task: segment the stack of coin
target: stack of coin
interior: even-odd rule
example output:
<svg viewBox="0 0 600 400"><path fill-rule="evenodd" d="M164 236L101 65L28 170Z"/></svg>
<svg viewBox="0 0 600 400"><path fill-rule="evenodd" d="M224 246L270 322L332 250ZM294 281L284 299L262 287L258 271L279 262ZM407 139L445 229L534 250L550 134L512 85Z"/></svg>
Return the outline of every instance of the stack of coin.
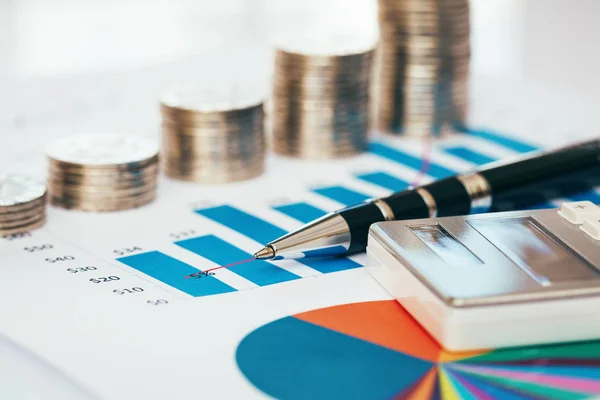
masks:
<svg viewBox="0 0 600 400"><path fill-rule="evenodd" d="M454 125L464 125L467 105L467 85L470 57L470 21L469 0L379 0L380 42L377 57L375 97L376 101L375 126L380 131L415 136L424 136L441 133Z"/></svg>
<svg viewBox="0 0 600 400"><path fill-rule="evenodd" d="M28 231L44 224L46 217L46 186L30 178L24 176L0 174L0 236L8 235Z"/></svg>
<svg viewBox="0 0 600 400"><path fill-rule="evenodd" d="M264 130L263 94L255 90L234 87L217 90L195 88L177 89L166 95L161 102L162 121L162 147L165 172L167 176L181 180L204 183L222 183L246 180L259 176L263 173L266 152Z"/></svg>
<svg viewBox="0 0 600 400"><path fill-rule="evenodd" d="M368 145L369 119L369 93L371 70L376 40L344 36L313 42L307 40L301 43L287 43L276 48L273 93L273 109L272 114L273 146L276 153L294 157L313 159L329 159L349 156L365 151Z"/></svg>
<svg viewBox="0 0 600 400"><path fill-rule="evenodd" d="M116 211L139 207L151 202L156 196L159 148L155 142L144 138L111 134L92 134L67 137L51 143L45 151L49 159L48 190L51 204L68 209L76 209L86 211Z"/></svg>

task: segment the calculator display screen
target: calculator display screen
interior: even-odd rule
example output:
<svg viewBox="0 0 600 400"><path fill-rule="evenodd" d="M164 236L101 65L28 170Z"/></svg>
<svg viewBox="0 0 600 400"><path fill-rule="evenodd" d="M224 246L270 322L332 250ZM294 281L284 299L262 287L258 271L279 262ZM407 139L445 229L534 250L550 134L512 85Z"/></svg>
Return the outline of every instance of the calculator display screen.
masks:
<svg viewBox="0 0 600 400"><path fill-rule="evenodd" d="M483 262L461 243L449 233L441 226L436 224L434 225L412 226L410 229L423 243L446 263L451 266L465 266L482 264Z"/></svg>
<svg viewBox="0 0 600 400"><path fill-rule="evenodd" d="M549 285L554 282L589 278L593 268L584 260L579 257L565 244L538 224L534 219L527 217L522 218L498 219L474 219L467 222L480 233L506 256L510 259L539 283L543 285Z"/></svg>

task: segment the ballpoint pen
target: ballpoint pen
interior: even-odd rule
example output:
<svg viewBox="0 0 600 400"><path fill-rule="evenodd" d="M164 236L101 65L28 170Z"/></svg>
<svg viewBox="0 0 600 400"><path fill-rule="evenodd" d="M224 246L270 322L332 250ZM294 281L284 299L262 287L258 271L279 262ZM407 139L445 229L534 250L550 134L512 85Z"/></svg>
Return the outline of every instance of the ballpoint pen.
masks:
<svg viewBox="0 0 600 400"><path fill-rule="evenodd" d="M554 150L534 152L511 160L491 163L480 168L414 188L395 193L385 198L375 199L330 213L298 229L268 243L253 256L258 259L276 260L347 255L363 251L366 247L369 227L374 223L382 221L450 216L491 211L503 211L527 208L548 200L586 191L600 184L600 138Z"/></svg>

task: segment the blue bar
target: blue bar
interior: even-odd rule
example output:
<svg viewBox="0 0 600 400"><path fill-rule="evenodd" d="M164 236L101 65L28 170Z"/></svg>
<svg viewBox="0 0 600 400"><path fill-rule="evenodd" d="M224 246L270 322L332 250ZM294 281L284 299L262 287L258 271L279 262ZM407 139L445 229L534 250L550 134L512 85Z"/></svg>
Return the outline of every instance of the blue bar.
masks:
<svg viewBox="0 0 600 400"><path fill-rule="evenodd" d="M116 259L120 262L168 285L188 294L196 297L226 293L237 290L211 276L204 276L200 279L186 279L185 277L200 271L198 269L158 251L153 251L144 253L120 258Z"/></svg>
<svg viewBox="0 0 600 400"><path fill-rule="evenodd" d="M252 258L253 256L213 235L204 236L188 239L176 242L177 245L185 249L203 257L221 266ZM229 267L227 269L239 275L260 286L264 286L289 281L300 277L267 261L255 260L250 262Z"/></svg>
<svg viewBox="0 0 600 400"><path fill-rule="evenodd" d="M538 147L515 139L509 138L500 134L492 132L487 130L477 129L473 129L466 127L457 127L456 129L464 133L487 140L494 143L508 148L515 151L522 153L538 150Z"/></svg>
<svg viewBox="0 0 600 400"><path fill-rule="evenodd" d="M537 204L529 207L527 207L527 209L536 210L546 209L550 209L557 208L555 207L557 206L552 203L548 202L544 202L544 203Z"/></svg>
<svg viewBox="0 0 600 400"><path fill-rule="evenodd" d="M452 155L460 158L466 161L479 165L490 163L496 161L496 159L468 148L460 146L454 147L446 147L442 150Z"/></svg>
<svg viewBox="0 0 600 400"><path fill-rule="evenodd" d="M196 210L197 213L216 222L240 233L259 243L267 243L287 233L286 231L266 221L228 205L224 205L205 209ZM337 258L333 259L300 259L299 262L316 270L322 273L326 273L340 271L360 267L361 265L347 258Z"/></svg>
<svg viewBox="0 0 600 400"><path fill-rule="evenodd" d="M268 222L229 205L224 205L201 209L196 210L196 213L210 219L260 243L265 244L287 233L286 231Z"/></svg>
<svg viewBox="0 0 600 400"><path fill-rule="evenodd" d="M600 205L600 194L594 191L588 191L590 192L581 193L573 195L570 195L568 199L570 201L590 201L596 205Z"/></svg>
<svg viewBox="0 0 600 400"><path fill-rule="evenodd" d="M301 202L300 203L296 203L277 206L272 207L276 210L282 213L303 223L308 223L323 216L326 212L307 203Z"/></svg>
<svg viewBox="0 0 600 400"><path fill-rule="evenodd" d="M313 189L311 190L314 192L321 195L345 205L349 206L361 203L373 197L341 186L331 186L329 187L325 187Z"/></svg>
<svg viewBox="0 0 600 400"><path fill-rule="evenodd" d="M422 170L423 166L423 161L419 158L391 147L380 142L372 142L369 148L370 152L376 155L404 165L418 171ZM427 171L427 175L431 176L437 179L448 177L456 174L456 172L440 165L431 162L428 170Z"/></svg>
<svg viewBox="0 0 600 400"><path fill-rule="evenodd" d="M410 184L402 180L384 172L375 172L369 173L356 175L357 178L378 186L388 189L395 192L407 189Z"/></svg>

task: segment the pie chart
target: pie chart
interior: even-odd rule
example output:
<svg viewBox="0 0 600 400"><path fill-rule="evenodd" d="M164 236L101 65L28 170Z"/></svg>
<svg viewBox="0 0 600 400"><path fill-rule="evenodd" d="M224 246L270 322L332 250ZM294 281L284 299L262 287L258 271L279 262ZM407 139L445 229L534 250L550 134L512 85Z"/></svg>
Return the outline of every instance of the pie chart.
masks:
<svg viewBox="0 0 600 400"><path fill-rule="evenodd" d="M450 353L443 350L396 301L376 301L343 305L310 311L276 320L253 331L241 341L236 352L236 361L242 373L258 389L278 399L411 399L574 399L591 398L600 394L600 341L595 341L462 353Z"/></svg>

